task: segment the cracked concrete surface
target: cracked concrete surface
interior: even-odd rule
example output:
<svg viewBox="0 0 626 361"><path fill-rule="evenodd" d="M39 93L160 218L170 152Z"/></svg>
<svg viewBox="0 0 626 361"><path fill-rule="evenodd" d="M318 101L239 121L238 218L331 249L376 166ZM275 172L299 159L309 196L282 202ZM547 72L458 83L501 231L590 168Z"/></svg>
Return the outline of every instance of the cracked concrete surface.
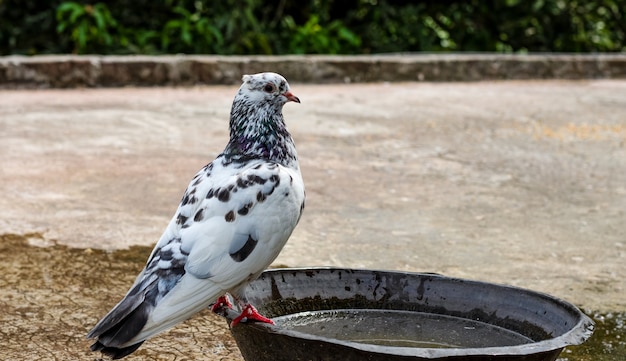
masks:
<svg viewBox="0 0 626 361"><path fill-rule="evenodd" d="M623 312L626 308L626 87L626 81L517 81L462 83L413 83L337 85L291 84L303 104L287 104L283 112L297 146L307 189L307 206L300 224L275 264L291 266L341 266L436 272L451 276L510 284L549 293L587 309ZM117 250L134 245L151 246L162 233L192 175L222 150L228 137L227 119L236 86L47 90L0 90L0 193L0 235L37 235L25 238L34 246L58 245L49 249L94 249ZM100 296L85 291L92 283L76 285L76 302L90 294L89 319L74 318L75 334L84 334L94 321L123 295L135 275L135 271L114 283ZM8 269L17 269L10 260L15 248L38 252L38 248L15 246L4 238L0 253ZM15 291L7 280L2 302L14 306L26 291ZM141 267L150 249L144 248L132 263ZM113 261L96 264L98 273L116 265ZM64 300L53 300L44 295L36 300L63 305ZM227 336L226 324L219 325Z"/></svg>

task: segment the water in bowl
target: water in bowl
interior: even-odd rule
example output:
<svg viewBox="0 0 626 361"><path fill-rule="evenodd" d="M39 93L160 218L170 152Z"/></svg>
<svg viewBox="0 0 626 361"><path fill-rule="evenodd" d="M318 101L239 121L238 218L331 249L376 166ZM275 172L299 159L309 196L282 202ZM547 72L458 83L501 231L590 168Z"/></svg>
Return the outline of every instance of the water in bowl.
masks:
<svg viewBox="0 0 626 361"><path fill-rule="evenodd" d="M520 334L504 328L478 321L438 314L395 310L365 309L352 309L348 310L334 310L310 311L287 315L273 318L277 326L308 334L345 341L385 346L427 348L476 348L509 346L532 343L532 340Z"/></svg>

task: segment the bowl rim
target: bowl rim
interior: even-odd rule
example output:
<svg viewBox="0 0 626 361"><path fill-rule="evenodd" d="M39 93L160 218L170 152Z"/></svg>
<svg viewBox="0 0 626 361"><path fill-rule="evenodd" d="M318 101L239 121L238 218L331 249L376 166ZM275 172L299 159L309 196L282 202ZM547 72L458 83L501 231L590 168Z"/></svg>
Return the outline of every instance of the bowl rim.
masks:
<svg viewBox="0 0 626 361"><path fill-rule="evenodd" d="M504 288L519 292L524 292L542 298L547 298L575 312L578 316L578 322L572 326L564 333L556 337L531 343L511 346L503 346L476 348L425 348L394 346L384 346L340 340L301 332L266 323L255 322L249 323L242 322L236 327L254 327L266 332L313 341L334 344L367 352L400 356L408 356L426 358L437 358L455 356L497 356L537 354L559 350L567 346L583 344L592 334L594 329L594 322L578 308L569 302L545 293L505 284L486 282L446 276L440 274L424 272L410 272L390 270L332 267L298 267L294 268L278 268L265 270L260 276L269 276L286 272L308 272L313 271L332 272L343 271L353 273L362 273L399 274L415 276L425 276L473 284L486 284L493 287ZM233 310L227 309L222 315L228 319L229 323L240 314Z"/></svg>

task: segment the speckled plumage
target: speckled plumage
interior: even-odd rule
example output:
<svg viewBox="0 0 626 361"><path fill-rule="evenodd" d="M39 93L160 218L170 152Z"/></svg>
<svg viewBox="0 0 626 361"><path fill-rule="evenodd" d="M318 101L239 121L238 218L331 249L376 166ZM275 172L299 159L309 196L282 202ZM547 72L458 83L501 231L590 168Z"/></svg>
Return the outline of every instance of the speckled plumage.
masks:
<svg viewBox="0 0 626 361"><path fill-rule="evenodd" d="M233 103L230 120L230 140L222 154L195 175L182 197L179 207L153 251L144 269L126 295L88 334L88 338L97 338L91 349L102 352L114 358L121 358L133 352L147 339L181 322L213 303L220 296L228 292L238 298L238 290L254 279L277 257L299 220L304 206L304 187L299 168L295 146L284 122L282 108L287 101L300 101L290 93L287 81L279 75L272 72L252 75L246 75Z"/></svg>

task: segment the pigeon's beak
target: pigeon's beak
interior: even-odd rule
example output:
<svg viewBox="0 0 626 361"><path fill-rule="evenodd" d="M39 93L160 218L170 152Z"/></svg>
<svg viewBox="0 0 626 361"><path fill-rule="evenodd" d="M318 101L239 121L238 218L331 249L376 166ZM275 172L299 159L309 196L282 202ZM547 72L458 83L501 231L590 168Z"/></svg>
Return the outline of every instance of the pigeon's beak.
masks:
<svg viewBox="0 0 626 361"><path fill-rule="evenodd" d="M286 97L289 100L287 101L291 101L295 102L300 103L300 101L298 97L293 94L289 91L286 92L282 94L282 95Z"/></svg>

